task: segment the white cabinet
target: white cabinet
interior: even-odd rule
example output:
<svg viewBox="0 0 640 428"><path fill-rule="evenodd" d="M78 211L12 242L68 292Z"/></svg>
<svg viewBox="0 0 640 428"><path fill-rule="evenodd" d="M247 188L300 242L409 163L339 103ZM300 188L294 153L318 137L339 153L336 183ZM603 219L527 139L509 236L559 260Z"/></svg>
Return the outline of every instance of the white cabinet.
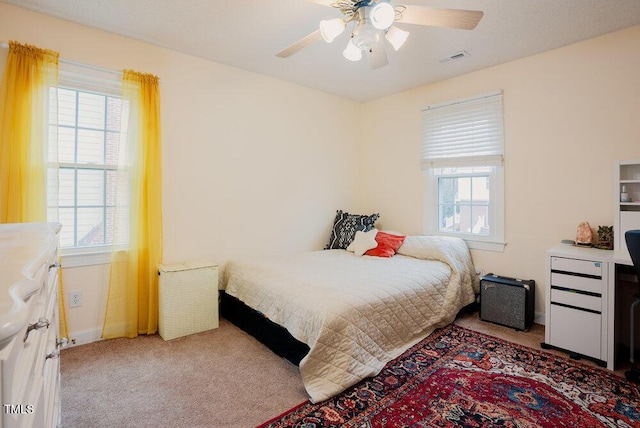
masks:
<svg viewBox="0 0 640 428"><path fill-rule="evenodd" d="M597 360L602 366L608 361L607 299L608 270L610 265L606 261L610 255L611 251L562 246L548 251L548 272L546 309L547 319L545 331L545 345L568 351L573 357L586 356Z"/></svg>
<svg viewBox="0 0 640 428"><path fill-rule="evenodd" d="M60 425L60 378L58 326L58 260L57 256L59 224L34 223L30 224L0 224L0 401L2 405L0 416L0 427L6 428L21 427L54 427Z"/></svg>
<svg viewBox="0 0 640 428"><path fill-rule="evenodd" d="M640 160L638 161L624 161L616 162L614 169L614 205L615 209L614 224L614 245L616 250L626 250L626 244L624 238L624 234L627 230L640 229ZM626 195L626 199L622 197Z"/></svg>

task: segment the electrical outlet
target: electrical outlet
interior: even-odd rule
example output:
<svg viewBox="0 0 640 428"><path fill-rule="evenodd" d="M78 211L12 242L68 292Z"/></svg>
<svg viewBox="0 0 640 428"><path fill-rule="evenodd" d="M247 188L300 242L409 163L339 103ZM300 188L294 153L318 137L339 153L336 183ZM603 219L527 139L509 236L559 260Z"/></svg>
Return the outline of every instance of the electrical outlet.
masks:
<svg viewBox="0 0 640 428"><path fill-rule="evenodd" d="M77 290L75 291L70 291L69 294L69 307L71 308L78 307L82 306L82 292L81 290Z"/></svg>

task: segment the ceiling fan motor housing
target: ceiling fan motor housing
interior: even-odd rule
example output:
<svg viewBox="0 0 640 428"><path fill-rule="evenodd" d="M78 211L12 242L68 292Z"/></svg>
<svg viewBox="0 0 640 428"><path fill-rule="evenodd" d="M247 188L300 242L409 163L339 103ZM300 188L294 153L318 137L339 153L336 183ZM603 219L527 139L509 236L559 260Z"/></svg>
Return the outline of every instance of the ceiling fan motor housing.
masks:
<svg viewBox="0 0 640 428"><path fill-rule="evenodd" d="M380 31L372 25L369 15L370 9L369 7L362 7L358 9L358 23L352 35L353 44L361 50L369 50L379 42L380 38Z"/></svg>

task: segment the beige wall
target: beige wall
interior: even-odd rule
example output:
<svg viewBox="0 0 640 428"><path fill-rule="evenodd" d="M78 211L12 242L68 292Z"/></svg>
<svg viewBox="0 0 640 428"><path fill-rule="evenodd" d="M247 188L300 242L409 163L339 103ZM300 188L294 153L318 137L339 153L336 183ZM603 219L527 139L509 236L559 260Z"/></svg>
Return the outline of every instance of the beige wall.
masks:
<svg viewBox="0 0 640 428"><path fill-rule="evenodd" d="M0 41L15 40L58 51L63 59L115 70L130 68L156 74L161 78L163 130L163 175L164 261L168 263L190 258L204 258L221 264L233 257L255 253L278 253L322 248L327 238L336 209L358 210L354 198L358 181L358 130L360 104L282 81L193 57L0 3ZM65 289L83 291L83 306L67 310L71 336L83 341L92 338L101 327L109 269L102 265L65 269ZM0 73L8 50L0 49Z"/></svg>
<svg viewBox="0 0 640 428"><path fill-rule="evenodd" d="M526 279L535 279L538 286L536 312L544 312L545 251L565 238L574 239L578 222L587 221L595 228L599 225L613 225L613 163L617 160L640 158L640 25L626 30L388 97L363 105L364 136L361 160L365 210L380 210L385 227L417 235L423 231L422 176L419 163L421 122L421 108L430 104L467 97L499 89L504 91L506 240L505 253L473 250L472 254L477 266L489 272Z"/></svg>
<svg viewBox="0 0 640 428"><path fill-rule="evenodd" d="M161 76L163 108L165 263L199 256L220 263L234 257L251 254L316 249L324 245L335 208L381 213L380 227L410 234L422 233L422 177L419 165L421 106L499 89L504 89L506 178L506 252L472 251L478 267L504 275L535 279L538 284L537 312L544 311L545 250L565 238L574 238L577 223L587 219L593 226L613 224L613 161L640 157L640 26L364 104L357 104L341 98L9 6L0 3L0 41L12 39L60 51L62 58L116 70L129 67ZM68 310L71 333L86 341L101 328L109 267L100 265L65 270L66 290L83 289L84 306ZM6 50L0 50L1 71Z"/></svg>

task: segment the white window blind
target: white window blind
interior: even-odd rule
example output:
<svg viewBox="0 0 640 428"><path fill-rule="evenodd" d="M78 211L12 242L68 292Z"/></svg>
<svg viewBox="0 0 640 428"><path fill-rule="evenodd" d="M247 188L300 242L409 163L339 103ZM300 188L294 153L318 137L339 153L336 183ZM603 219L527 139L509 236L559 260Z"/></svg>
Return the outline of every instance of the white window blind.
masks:
<svg viewBox="0 0 640 428"><path fill-rule="evenodd" d="M60 60L59 69L58 83L60 87L68 87L89 92L112 95L120 97L122 94L122 72L103 69L93 66Z"/></svg>
<svg viewBox="0 0 640 428"><path fill-rule="evenodd" d="M422 168L462 167L467 166L502 166L504 140L503 125L502 90L472 98L430 106L423 110L422 149Z"/></svg>

